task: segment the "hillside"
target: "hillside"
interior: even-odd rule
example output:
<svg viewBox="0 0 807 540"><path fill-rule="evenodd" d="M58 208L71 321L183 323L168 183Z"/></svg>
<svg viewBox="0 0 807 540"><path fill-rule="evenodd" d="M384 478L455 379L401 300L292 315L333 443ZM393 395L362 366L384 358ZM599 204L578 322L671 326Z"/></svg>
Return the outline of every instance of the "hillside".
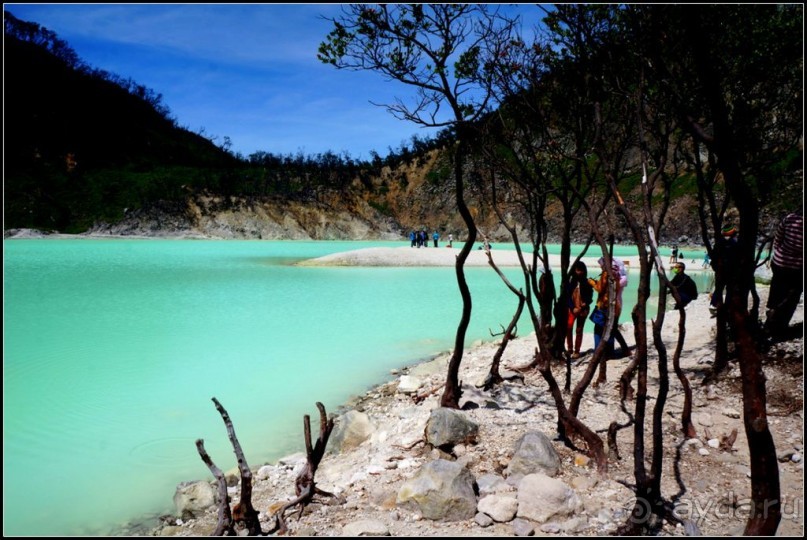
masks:
<svg viewBox="0 0 807 540"><path fill-rule="evenodd" d="M17 20L5 12L6 30L4 34L4 220L7 227L28 227L80 232L99 217L116 218L123 208L159 198L173 198L183 184L207 171L232 166L234 159L210 141L177 126L155 92L129 81L126 89L115 76L93 70L81 62L66 44L38 25Z"/></svg>
<svg viewBox="0 0 807 540"><path fill-rule="evenodd" d="M452 168L448 154L438 148L448 140L433 141L371 163L345 162L333 154L294 160L261 152L253 160L231 154L204 137L180 128L156 92L111 74L89 68L55 34L33 23L21 22L6 12L4 43L5 114L4 125L4 228L7 237L19 228L55 232L155 236L194 236L219 238L306 239L375 239L404 238L409 230L426 228L461 239L467 230L456 209ZM694 182L684 182L677 187L660 236L661 243L701 243ZM790 180L762 216L762 234L772 230L784 207L791 207L802 195L801 171L789 171ZM480 230L495 243L512 240L493 212L468 188L467 202ZM549 226L549 242L558 242L562 217L558 205L550 202L543 217ZM619 242L631 242L623 220L612 212L601 221ZM573 225L574 242L586 242L589 220L581 211ZM514 214L507 218L519 228L527 224L527 216ZM639 197L638 183L627 196Z"/></svg>

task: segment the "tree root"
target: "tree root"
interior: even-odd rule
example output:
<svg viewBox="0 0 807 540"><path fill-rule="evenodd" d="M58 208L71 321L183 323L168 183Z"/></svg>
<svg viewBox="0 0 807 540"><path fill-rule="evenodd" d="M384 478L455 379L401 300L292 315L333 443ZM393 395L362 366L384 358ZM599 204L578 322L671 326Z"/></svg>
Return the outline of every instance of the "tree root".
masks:
<svg viewBox="0 0 807 540"><path fill-rule="evenodd" d="M336 499L339 504L345 503L341 497L316 487L314 478L317 469L323 457L327 443L334 426L334 419L328 419L323 405L317 401L316 405L320 413L320 434L315 445L311 445L311 434L310 419L309 415L304 415L304 431L307 461L306 465L295 481L296 498L283 505L275 514L275 526L270 532L276 532L284 535L288 530L285 519L286 511L299 505L298 520L308 505L315 502L314 495Z"/></svg>

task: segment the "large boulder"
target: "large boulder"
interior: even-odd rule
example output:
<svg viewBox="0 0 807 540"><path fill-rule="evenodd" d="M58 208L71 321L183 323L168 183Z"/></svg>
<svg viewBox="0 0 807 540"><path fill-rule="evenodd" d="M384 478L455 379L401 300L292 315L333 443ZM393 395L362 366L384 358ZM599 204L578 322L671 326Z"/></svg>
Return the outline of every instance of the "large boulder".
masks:
<svg viewBox="0 0 807 540"><path fill-rule="evenodd" d="M398 505L417 508L424 518L441 521L456 521L470 519L476 515L477 503L474 478L469 470L455 462L439 459L423 466L413 478L404 483L399 492L396 501Z"/></svg>
<svg viewBox="0 0 807 540"><path fill-rule="evenodd" d="M514 454L505 472L508 476L527 475L535 473L542 473L553 478L559 473L561 461L550 439L542 433L536 431L526 433L516 441Z"/></svg>
<svg viewBox="0 0 807 540"><path fill-rule="evenodd" d="M526 475L518 485L518 507L517 516L541 523L543 523L556 516L560 517L575 513L581 506L581 501L575 492L563 482L540 473Z"/></svg>
<svg viewBox="0 0 807 540"><path fill-rule="evenodd" d="M178 515L183 519L188 519L203 514L205 510L216 503L216 493L214 489L208 482L200 481L180 483L176 489L173 499Z"/></svg>
<svg viewBox="0 0 807 540"><path fill-rule="evenodd" d="M433 410L427 423L425 432L427 443L439 448L449 449L458 444L476 443L479 426L461 412L454 409L441 407Z"/></svg>
<svg viewBox="0 0 807 540"><path fill-rule="evenodd" d="M370 437L376 430L368 415L362 412L351 410L335 419L333 432L330 437L328 446L329 452L336 453L348 451L357 447Z"/></svg>

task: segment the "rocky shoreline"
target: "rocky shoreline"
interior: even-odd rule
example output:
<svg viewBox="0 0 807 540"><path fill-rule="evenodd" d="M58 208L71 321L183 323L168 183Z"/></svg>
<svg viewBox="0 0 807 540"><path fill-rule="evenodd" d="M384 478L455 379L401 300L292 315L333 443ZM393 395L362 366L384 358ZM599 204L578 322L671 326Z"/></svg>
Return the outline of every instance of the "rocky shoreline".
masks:
<svg viewBox="0 0 807 540"><path fill-rule="evenodd" d="M533 335L524 335L510 343L501 361L507 380L488 393L480 390L498 344L480 344L465 350L460 375L463 390L460 439L446 445L434 444L441 435L427 432L446 411L438 407L449 354L394 372L395 379L375 387L335 411L337 426L316 476L317 486L342 498L309 506L300 519L288 518L290 536L372 535L415 536L606 535L614 532L626 519L633 504L632 428L620 430L617 440L622 459L610 459L608 475L600 476L587 457L564 446L556 437L557 412L542 377L534 370L520 373L513 369L530 363L537 345ZM666 498L674 500L687 525L666 525L660 534L681 535L697 532L706 535L740 534L744 526L750 487L747 444L741 419L742 405L738 366L732 362L726 375L709 387L700 383L714 355L714 320L710 318L706 293L687 307L687 335L681 363L693 387L696 438L684 439L679 428L683 397L679 383L673 374L664 419L664 474L661 485ZM783 505L779 535L803 536L803 338L773 345L765 362L770 423L779 458ZM216 527L215 484L209 479L192 479L177 487L175 515L146 516L111 533L123 536L209 536ZM294 497L294 480L306 462L301 435L299 453L253 467L253 502L267 531L274 511ZM609 383L588 389L578 417L603 437L611 421L627 424L628 417L621 412L615 383L627 364L626 359L608 361ZM439 477L444 484L461 486L447 503L434 502L429 488ZM572 368L573 387L590 361L593 342L589 325L582 347L588 351ZM678 335L678 314L668 311L662 333L670 352ZM658 389L655 351L651 349L648 408L653 406ZM240 492L238 471L228 471L228 494L237 503ZM397 257L412 257L410 247L384 253L384 264L394 264ZM453 250L438 248L443 264L452 264ZM803 323L803 305L800 301L792 323ZM720 444L735 430L739 433L733 445ZM562 382L564 365L552 367L557 379ZM633 340L631 324L621 330L631 344ZM763 306L767 295L767 286L758 287ZM36 233L17 233L12 237L25 238ZM648 426L646 449L651 449Z"/></svg>
<svg viewBox="0 0 807 540"><path fill-rule="evenodd" d="M501 362L509 378L490 393L480 390L497 344L481 344L466 350L461 369L463 393L459 440L443 446L435 425L455 425L438 405L449 354L394 373L396 378L366 392L335 412L337 425L316 475L317 486L342 498L308 506L301 518L288 518L289 534L295 536L374 535L415 536L608 535L624 522L633 504L632 428L620 430L617 440L622 459L609 461L609 474L600 476L587 457L568 448L556 439L556 410L541 376L533 370L520 374L511 369L530 363L536 343L530 334L510 343ZM687 336L681 363L693 386L696 438L684 439L679 428L683 395L674 374L663 421L665 435L663 491L667 498L677 497L677 510L687 525L665 525L660 534L681 535L697 532L706 535L741 534L750 488L747 445L741 418L742 404L737 363L713 386L699 384L713 357L713 322L708 313L708 295L702 295L687 308ZM768 387L770 423L779 456L783 506L779 535L803 535L803 365L803 338L774 345L765 363ZM201 480L177 487L177 515L163 517L159 526L149 531L123 530L125 535L209 536L217 525L213 482ZM305 462L301 438L301 452L254 468L252 501L267 531L274 511L294 497L294 481ZM615 384L628 360L608 361L609 383L587 391L579 417L602 436L612 420L625 423L627 417L620 409ZM669 348L677 338L678 316L668 313L662 332ZM228 472L229 493L234 503L239 499L238 471ZM652 356L649 381L652 408L658 384ZM592 355L586 353L573 369L573 386ZM734 429L739 433L733 446L721 445ZM801 302L792 323L804 322ZM585 336L584 349L593 347L590 330ZM622 331L632 343L632 329L626 324ZM553 369L562 380L563 365ZM759 288L764 303L767 287Z"/></svg>

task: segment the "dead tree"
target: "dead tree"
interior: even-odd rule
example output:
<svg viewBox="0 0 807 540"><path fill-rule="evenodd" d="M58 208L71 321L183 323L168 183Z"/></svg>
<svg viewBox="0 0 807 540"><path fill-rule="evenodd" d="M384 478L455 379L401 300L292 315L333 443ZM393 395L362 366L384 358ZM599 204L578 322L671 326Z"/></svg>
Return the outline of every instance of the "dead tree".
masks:
<svg viewBox="0 0 807 540"><path fill-rule="evenodd" d="M227 490L226 481L222 472L213 462L204 447L203 439L196 440L197 449L203 461L217 480L219 498L218 521L213 536L238 535L237 530L247 530L250 536L258 536L263 534L258 517L258 513L254 508L251 501L252 489L252 474L248 466L241 447L236 436L229 414L214 396L212 399L224 422L236 456L241 477L241 497L239 503L235 505L231 512Z"/></svg>
<svg viewBox="0 0 807 540"><path fill-rule="evenodd" d="M504 380L499 371L500 361L504 353L509 342L515 337L518 320L520 319L526 300L522 290L515 288L494 262L486 236L485 241L486 248L485 251L489 264L499 276L511 292L517 296L518 300L518 304L515 312L511 320L506 329L503 328L502 336L502 340L492 360L490 370L484 382L484 390L488 391L496 385L500 383Z"/></svg>
<svg viewBox="0 0 807 540"><path fill-rule="evenodd" d="M221 470L213 462L204 447L204 443L203 439L197 439L196 443L197 449L204 463L206 464L217 481L218 495L218 516L216 528L211 536L232 536L236 535L234 528L227 490L226 480Z"/></svg>
<svg viewBox="0 0 807 540"><path fill-rule="evenodd" d="M232 423L228 414L218 400L214 397L212 400L222 417L227 428L228 435L234 449L241 478L241 496L238 504L233 507L232 513L233 519L236 525L240 525L248 530L250 536L262 535L260 523L258 517L258 513L254 508L251 501L252 491L252 473L248 466L241 447L234 430Z"/></svg>
<svg viewBox="0 0 807 540"><path fill-rule="evenodd" d="M305 467L299 474L295 482L296 498L283 505L275 514L276 520L275 527L271 532L277 531L279 535L287 532L285 517L286 511L295 506L299 506L298 519L302 516L303 512L308 505L314 502L314 495L341 499L335 495L318 488L315 483L315 473L324 455L327 443L334 426L333 418L328 419L323 404L317 401L316 405L320 414L320 433L316 442L312 447L310 419L309 415L304 415L304 432L307 462Z"/></svg>

